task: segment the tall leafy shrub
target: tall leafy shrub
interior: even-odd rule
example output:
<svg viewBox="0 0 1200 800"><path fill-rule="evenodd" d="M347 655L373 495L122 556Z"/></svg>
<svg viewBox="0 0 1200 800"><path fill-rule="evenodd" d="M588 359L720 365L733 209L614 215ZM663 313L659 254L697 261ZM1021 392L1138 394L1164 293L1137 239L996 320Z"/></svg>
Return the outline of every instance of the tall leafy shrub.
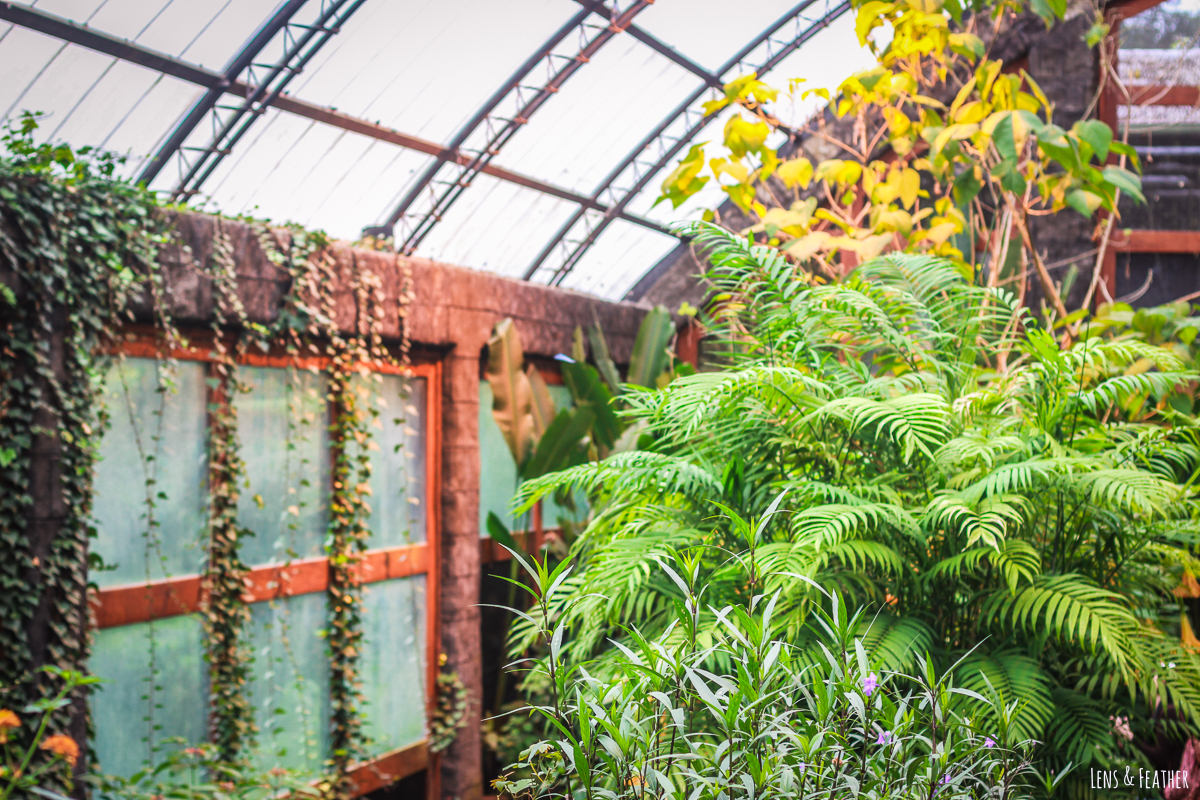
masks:
<svg viewBox="0 0 1200 800"><path fill-rule="evenodd" d="M940 669L955 663L963 687L981 693L990 685L1005 704L1020 701L1011 723L1022 737L1043 741L1038 756L1045 768L1077 767L1075 780L1087 784L1087 768L1141 757L1113 725L1127 716L1142 739L1153 739L1160 725L1194 730L1200 718L1200 657L1179 642L1180 605L1172 590L1200 568L1190 549L1197 531L1192 487L1200 462L1195 419L1176 401L1196 375L1173 350L1084 323L1074 343L1060 345L1002 288L977 286L952 263L932 257L894 254L865 263L836 285L816 280L777 252L702 223L687 231L709 247L720 310L718 334L728 343L725 368L680 379L665 389L629 395L631 414L645 424L651 446L539 479L523 487L519 504L568 485L590 492L594 517L572 551L577 565L559 610L569 633L563 651L576 660L617 657L609 642L663 636L675 622L682 590L657 568L657 559L694 559L706 590L702 630L711 627L725 605L739 605L758 593L779 593L773 616L783 638L799 646L814 639L813 619L827 603L816 587L838 592L874 622L858 631L868 656L890 670L912 670L923 653ZM536 635L528 622L520 648ZM784 492L778 514L766 512Z"/></svg>

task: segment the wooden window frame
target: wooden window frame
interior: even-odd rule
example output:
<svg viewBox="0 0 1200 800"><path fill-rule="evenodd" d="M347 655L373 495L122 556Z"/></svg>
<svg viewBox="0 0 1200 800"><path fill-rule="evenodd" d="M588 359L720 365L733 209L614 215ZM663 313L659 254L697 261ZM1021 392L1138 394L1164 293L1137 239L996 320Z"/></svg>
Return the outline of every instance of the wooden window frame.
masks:
<svg viewBox="0 0 1200 800"><path fill-rule="evenodd" d="M442 361L419 357L408 367L383 361L363 364L369 372L426 379L425 440L425 542L365 551L356 570L363 584L425 574L426 720L435 710L440 647L440 583L442 416ZM196 613L203 605L202 575L193 574L161 580L104 587L91 595L92 628L98 630ZM251 567L246 601L252 603L327 591L329 580L329 559L322 556ZM357 797L428 769L432 777L426 781L430 798L436 789L436 756L429 754L424 740L380 755L352 767L350 778L355 784ZM190 346L161 349L159 332L148 326L129 326L110 352L128 357L151 358L166 357L210 364L216 361L214 334L209 330L188 331ZM269 352L247 352L238 359L237 365L319 371L328 369L333 359L324 355L293 356L277 348Z"/></svg>
<svg viewBox="0 0 1200 800"><path fill-rule="evenodd" d="M1116 297L1117 253L1200 254L1200 232L1181 230L1134 229L1127 232L1114 228L1105 248L1100 274L1110 297ZM1135 84L1129 87L1134 106L1181 106L1196 105L1200 100L1200 91L1196 87ZM1119 0L1105 7L1105 18L1111 29L1103 46L1112 48L1115 70L1118 53L1121 22L1158 5L1164 0ZM1122 104L1114 86L1109 83L1098 99L1097 118L1109 125L1115 134L1118 130L1117 108ZM1108 163L1117 164L1116 155L1109 153Z"/></svg>

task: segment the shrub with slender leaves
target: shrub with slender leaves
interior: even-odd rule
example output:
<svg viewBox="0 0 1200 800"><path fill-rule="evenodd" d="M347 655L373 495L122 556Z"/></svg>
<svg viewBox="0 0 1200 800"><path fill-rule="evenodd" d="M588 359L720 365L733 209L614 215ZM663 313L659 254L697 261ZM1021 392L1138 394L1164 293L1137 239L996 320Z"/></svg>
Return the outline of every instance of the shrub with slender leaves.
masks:
<svg viewBox="0 0 1200 800"><path fill-rule="evenodd" d="M1001 288L982 286L949 261L898 253L863 263L838 284L816 279L773 249L698 223L686 231L707 247L717 299L708 323L722 368L679 379L664 390L625 393L630 415L643 427L642 449L544 477L522 486L518 506L565 487L588 491L592 517L571 551L574 567L555 608L568 632L562 646L571 663L621 658L613 640L631 648L634 634L655 641L675 625L682 592L656 565L680 552L696 562L707 593L700 631L714 629L718 610L760 593L778 595L773 622L785 642L807 649L826 588L864 612L858 633L870 660L891 671L912 671L925 652L938 672L952 666L962 687L982 694L990 683L1003 705L1020 700L1011 722L1021 737L1042 742L1035 755L1042 769L1077 767L1063 791L1087 793L1087 768L1148 763L1111 721L1128 717L1141 741L1196 731L1200 722L1200 657L1180 639L1196 641L1175 590L1198 574L1195 481L1200 472L1200 442L1188 387L1199 378L1191 360L1127 327L1082 321L1075 337L1057 339ZM527 621L512 645L520 652L538 637L536 627Z"/></svg>
<svg viewBox="0 0 1200 800"><path fill-rule="evenodd" d="M992 687L983 694L954 686L951 671L938 675L929 661L921 660L915 675L892 671L872 659L857 632L870 624L862 610L850 615L837 593L825 593L807 650L776 636L781 590L748 596L744 605L710 608L711 620L700 614L706 598L699 562L681 557L657 570L676 586L682 597L666 630L651 638L631 629L626 644L615 640L616 656L598 672L563 662L564 622L551 611L570 571L565 562L556 569L526 563L536 603L528 619L550 650L547 658L534 664L554 683L553 704L535 709L549 721L549 738L531 745L512 768L522 776L505 776L494 784L505 796L528 798L726 798L858 796L878 798L1015 798L1027 796L1035 777L1029 763L1032 746L1013 724L1017 702L1004 703Z"/></svg>

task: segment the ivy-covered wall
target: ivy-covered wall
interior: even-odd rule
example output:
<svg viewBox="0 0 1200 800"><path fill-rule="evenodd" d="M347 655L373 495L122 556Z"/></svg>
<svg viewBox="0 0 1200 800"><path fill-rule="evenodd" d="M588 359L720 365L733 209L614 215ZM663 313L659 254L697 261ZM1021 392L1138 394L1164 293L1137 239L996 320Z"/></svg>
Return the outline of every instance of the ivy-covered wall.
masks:
<svg viewBox="0 0 1200 800"><path fill-rule="evenodd" d="M6 305L21 311L18 319L6 315L0 372L5 389L0 427L0 543L19 558L5 560L0 582L1 681L26 700L51 689L36 669L45 662L86 670L88 647L85 562L96 442L105 428L94 358L113 332L131 324L155 329L166 347L182 329L213 328L222 349L210 378L210 485L218 488L212 499L206 623L211 692L210 737L235 759L258 735L244 701L246 608L237 595L247 567L238 556L236 513L240 462L231 394L238 391L236 371L229 369L250 342L267 338L295 349L318 344L336 356L329 390L339 409L332 430L335 438L365 433L370 410L357 406L342 375L354 360L413 346L442 361L441 530L440 620L445 669L459 674L468 696L467 724L441 759L442 794L465 798L480 797L479 678L479 360L494 323L513 316L530 354L548 357L568 351L575 325L600 320L616 360L627 360L644 309L455 267L332 243L326 250L306 233L196 214L161 211L135 190L127 189L147 209L140 222L126 222L129 206L97 213L94 230L83 229L74 245L68 232L56 252L34 246L52 217L79 218L78 198L42 177L10 191L35 195L44 188L46 207L24 220L9 203L0 221L6 237L0 267ZM361 603L350 575L331 574L331 608L337 609L332 650L346 657L334 664L335 724L344 745L358 737L356 656L361 635ZM333 549L350 553L363 545L362 498L344 491L334 499ZM86 698L81 691L57 723L79 741L87 740ZM341 450L334 465L343 486L362 486L365 463ZM354 749L346 746L334 773L343 775Z"/></svg>

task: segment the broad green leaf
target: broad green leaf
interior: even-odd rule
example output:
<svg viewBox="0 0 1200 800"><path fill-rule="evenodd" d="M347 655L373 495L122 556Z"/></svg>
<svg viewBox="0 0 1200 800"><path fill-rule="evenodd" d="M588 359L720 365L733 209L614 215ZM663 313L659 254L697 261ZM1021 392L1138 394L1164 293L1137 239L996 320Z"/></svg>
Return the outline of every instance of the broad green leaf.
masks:
<svg viewBox="0 0 1200 800"><path fill-rule="evenodd" d="M1113 141L1110 146L1111 152L1128 157L1133 167L1135 172L1141 172L1141 168L1140 159L1134 147L1123 142L1119 141Z"/></svg>
<svg viewBox="0 0 1200 800"><path fill-rule="evenodd" d="M1067 193L1065 198L1066 203L1085 217L1090 218L1102 202L1102 198L1094 193L1080 189L1076 189Z"/></svg>
<svg viewBox="0 0 1200 800"><path fill-rule="evenodd" d="M493 540L512 550L522 553L522 549L518 544L511 534L508 528L494 511L489 511L486 523L486 527L489 535Z"/></svg>
<svg viewBox="0 0 1200 800"><path fill-rule="evenodd" d="M1113 138L1113 133L1107 124L1098 120L1087 120L1075 123L1072 130L1081 139L1090 145L1098 161L1102 164L1106 161Z"/></svg>
<svg viewBox="0 0 1200 800"><path fill-rule="evenodd" d="M664 370L668 362L667 348L675 332L674 324L667 309L660 305L650 311L640 325L631 356L626 382L653 389L657 378Z"/></svg>
<svg viewBox="0 0 1200 800"><path fill-rule="evenodd" d="M803 189L807 188L813 176L813 165L807 158L802 157L783 162L778 168L775 174L790 188L798 186Z"/></svg>
<svg viewBox="0 0 1200 800"><path fill-rule="evenodd" d="M1103 175L1106 182L1115 187L1125 192L1141 203L1145 203L1145 199L1142 193L1140 178L1135 174L1118 166L1108 166L1103 171Z"/></svg>
<svg viewBox="0 0 1200 800"><path fill-rule="evenodd" d="M992 132L992 139L997 151L1005 161L1017 159L1017 146L1014 134L1014 122L1011 112L1007 114L996 123Z"/></svg>
<svg viewBox="0 0 1200 800"><path fill-rule="evenodd" d="M700 177L699 173L704 169L705 163L704 142L691 147L688 153L662 182L662 193L653 205L668 199L677 209L685 200L700 190L709 181L709 177Z"/></svg>
<svg viewBox="0 0 1200 800"><path fill-rule="evenodd" d="M533 479L558 470L566 466L571 453L588 434L591 429L596 416L591 405L584 405L579 407L560 411L539 441L533 454L525 466L521 476L525 479Z"/></svg>
<svg viewBox="0 0 1200 800"><path fill-rule="evenodd" d="M574 361L582 363L587 361L587 350L583 330L581 326L576 326L573 333L571 356Z"/></svg>
<svg viewBox="0 0 1200 800"><path fill-rule="evenodd" d="M496 325L492 336L488 342L488 364L485 376L493 391L493 416L519 469L523 466L533 449L535 437L535 427L532 389L528 378L522 369L524 358L519 335L511 318L507 318Z"/></svg>
<svg viewBox="0 0 1200 800"><path fill-rule="evenodd" d="M564 380L578 407L590 407L595 417L591 427L596 443L606 448L612 448L620 434L623 427L611 404L613 396L605 385L596 369L587 364L577 363L570 364L564 363L562 369Z"/></svg>
<svg viewBox="0 0 1200 800"><path fill-rule="evenodd" d="M771 129L765 122L747 120L739 114L730 118L724 129L724 144L731 152L734 157L739 159L745 157L748 153L757 152L762 148Z"/></svg>
<svg viewBox="0 0 1200 800"><path fill-rule="evenodd" d="M601 375L614 395L619 395L622 391L619 373L610 356L606 340L599 325L595 324L586 329L594 361Z"/></svg>
<svg viewBox="0 0 1200 800"><path fill-rule="evenodd" d="M531 408L534 420L534 432L535 438L540 438L556 416L555 404L545 381L535 366L531 364L526 367L526 376L530 383L532 398Z"/></svg>

